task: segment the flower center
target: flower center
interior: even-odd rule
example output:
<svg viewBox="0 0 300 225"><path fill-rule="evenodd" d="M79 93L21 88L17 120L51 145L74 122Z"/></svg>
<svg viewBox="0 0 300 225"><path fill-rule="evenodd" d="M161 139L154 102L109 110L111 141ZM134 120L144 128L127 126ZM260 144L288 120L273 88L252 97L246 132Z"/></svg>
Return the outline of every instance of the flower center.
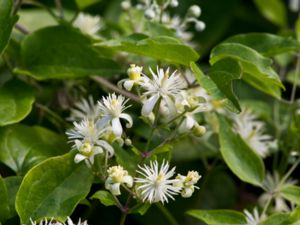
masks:
<svg viewBox="0 0 300 225"><path fill-rule="evenodd" d="M163 173L159 173L155 181L155 186L158 186L164 181L165 177Z"/></svg>

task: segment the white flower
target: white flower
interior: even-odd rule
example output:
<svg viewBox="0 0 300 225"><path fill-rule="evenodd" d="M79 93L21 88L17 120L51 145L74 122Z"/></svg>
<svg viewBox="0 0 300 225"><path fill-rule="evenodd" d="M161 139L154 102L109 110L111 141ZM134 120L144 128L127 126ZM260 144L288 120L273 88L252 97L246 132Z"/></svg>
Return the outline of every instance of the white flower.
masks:
<svg viewBox="0 0 300 225"><path fill-rule="evenodd" d="M293 12L298 12L300 7L300 1L298 0L289 0L289 9Z"/></svg>
<svg viewBox="0 0 300 225"><path fill-rule="evenodd" d="M161 99L162 103L166 105L168 108L170 115L174 115L176 112L175 101L176 97L182 89L186 87L186 83L182 81L182 77L174 72L169 76L169 69L165 70L157 68L157 74L154 73L150 67L150 71L152 75L152 80L146 76L144 76L142 81L140 85L145 91L143 94L142 98L146 99L143 104L142 111L142 116L149 116L153 110L157 102Z"/></svg>
<svg viewBox="0 0 300 225"><path fill-rule="evenodd" d="M142 78L141 75L143 68L143 67L136 66L135 64L131 64L129 69L127 71L129 78L130 79L124 79L117 83L120 85L123 85L126 90L130 91L135 84L139 84Z"/></svg>
<svg viewBox="0 0 300 225"><path fill-rule="evenodd" d="M80 13L73 23L73 26L79 28L81 32L92 36L96 36L94 35L102 28L101 19L99 16L92 16L87 14L81 13Z"/></svg>
<svg viewBox="0 0 300 225"><path fill-rule="evenodd" d="M254 208L253 211L252 215L248 210L244 210L244 215L245 213L247 224L245 225L259 225L262 220L262 218L261 218L257 209L258 208Z"/></svg>
<svg viewBox="0 0 300 225"><path fill-rule="evenodd" d="M81 101L75 103L74 107L75 108L71 109L71 114L69 118L67 119L74 121L78 121L86 119L91 120L95 120L99 115L99 111L97 105L94 101L92 96L89 96L88 99L81 99Z"/></svg>
<svg viewBox="0 0 300 225"><path fill-rule="evenodd" d="M172 184L176 187L180 187L182 189L181 192L181 196L185 198L187 198L191 197L195 189L200 189L196 186L195 185L201 177L198 173L197 171L189 171L187 175L188 176L185 176L178 174L176 178L178 180Z"/></svg>
<svg viewBox="0 0 300 225"><path fill-rule="evenodd" d="M150 203L160 202L165 203L163 202L168 202L168 198L174 199L173 195L177 195L182 188L173 186L173 183L178 180L170 178L175 174L175 166L170 171L168 162L163 162L161 166L159 166L157 161L151 161L150 166L146 165L142 166L139 166L139 170L136 172L142 176L134 179L137 184L137 193L141 198L143 202L147 201Z"/></svg>
<svg viewBox="0 0 300 225"><path fill-rule="evenodd" d="M267 191L261 195L259 199L260 206L261 204L263 207L270 198L274 198L274 211L277 212L289 212L292 210L290 206L289 205L280 194L280 190L285 187L291 185L293 185L297 183L297 182L298 181L289 179L283 183L282 183L278 172L275 172L273 175L269 173L267 174L265 179L263 183L263 188Z"/></svg>
<svg viewBox="0 0 300 225"><path fill-rule="evenodd" d="M119 195L121 194L120 189L120 185L124 184L128 187L131 188L133 185L133 178L128 173L128 171L124 170L123 167L118 165L119 166L115 166L111 167L107 170L108 174L108 177L105 182L105 188L109 190L114 195Z"/></svg>
<svg viewBox="0 0 300 225"><path fill-rule="evenodd" d="M197 17L196 18L200 17L201 13L201 8L197 5L192 5L188 10L188 14L193 17Z"/></svg>
<svg viewBox="0 0 300 225"><path fill-rule="evenodd" d="M133 122L131 116L128 114L122 112L130 106L125 106L129 99L127 99L121 95L117 96L114 92L113 94L109 94L109 96L105 98L104 96L102 100L103 101L99 101L98 104L100 114L102 117L98 122L100 126L105 126L109 124L111 125L112 129L112 130L117 137L121 136L123 132L123 129L120 120L121 118L126 120L128 122L125 127L129 128L132 127Z"/></svg>
<svg viewBox="0 0 300 225"><path fill-rule="evenodd" d="M88 225L87 221L83 221L82 223L80 218L77 224L72 221L68 216L67 223L63 223L55 221L52 219L48 221L47 219L43 220L38 223L37 222L33 222L30 218L31 224L32 225Z"/></svg>
<svg viewBox="0 0 300 225"><path fill-rule="evenodd" d="M102 139L106 133L106 129L102 127L98 126L92 121L86 119L79 122L74 122L74 128L66 132L70 140L74 141L74 148L80 152L75 157L75 162L77 163L88 158L92 164L93 162L94 156L103 152L103 150L107 151L110 157L114 154L114 149L109 143Z"/></svg>
<svg viewBox="0 0 300 225"><path fill-rule="evenodd" d="M270 148L272 148L276 146L276 142L274 141L270 135L265 134L265 124L261 121L258 120L256 116L252 112L247 109L238 114L234 115L234 127L236 130L252 149L256 151L258 155L262 157L266 157L269 153L270 152Z"/></svg>

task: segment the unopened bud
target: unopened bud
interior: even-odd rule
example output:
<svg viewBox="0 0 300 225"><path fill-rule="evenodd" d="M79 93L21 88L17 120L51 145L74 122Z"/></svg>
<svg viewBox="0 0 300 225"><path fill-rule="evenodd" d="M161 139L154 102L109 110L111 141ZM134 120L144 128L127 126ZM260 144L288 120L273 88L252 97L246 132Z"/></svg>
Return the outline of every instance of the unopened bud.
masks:
<svg viewBox="0 0 300 225"><path fill-rule="evenodd" d="M189 16L197 18L200 17L201 13L201 8L197 5L193 5L189 8L188 13Z"/></svg>
<svg viewBox="0 0 300 225"><path fill-rule="evenodd" d="M198 137L199 137L203 136L206 132L206 128L203 126L199 125L195 125L192 130L193 134Z"/></svg>
<svg viewBox="0 0 300 225"><path fill-rule="evenodd" d="M152 20L150 19L154 19L156 15L153 9L150 8L145 11L145 16L146 18Z"/></svg>
<svg viewBox="0 0 300 225"><path fill-rule="evenodd" d="M195 24L195 29L200 32L201 31L203 31L204 30L206 26L204 22L200 21L196 21Z"/></svg>
<svg viewBox="0 0 300 225"><path fill-rule="evenodd" d="M174 8L178 6L179 5L178 0L171 0L170 5L170 6Z"/></svg>
<svg viewBox="0 0 300 225"><path fill-rule="evenodd" d="M125 145L130 146L132 145L132 141L128 138L126 138L125 141Z"/></svg>
<svg viewBox="0 0 300 225"><path fill-rule="evenodd" d="M130 9L131 7L131 2L127 0L123 1L121 4L121 8L126 11Z"/></svg>

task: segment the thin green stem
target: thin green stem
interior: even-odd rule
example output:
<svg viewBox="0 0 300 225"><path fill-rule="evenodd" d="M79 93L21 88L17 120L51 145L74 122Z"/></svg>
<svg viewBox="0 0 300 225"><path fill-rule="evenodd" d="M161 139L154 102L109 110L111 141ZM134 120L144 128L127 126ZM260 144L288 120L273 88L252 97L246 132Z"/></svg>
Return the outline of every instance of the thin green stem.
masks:
<svg viewBox="0 0 300 225"><path fill-rule="evenodd" d="M300 158L299 158L288 171L284 176L281 181L279 185L280 186L289 178L292 173L297 167L300 163Z"/></svg>
<svg viewBox="0 0 300 225"><path fill-rule="evenodd" d="M38 109L39 108L50 115L58 121L65 126L69 126L68 125L65 121L65 120L61 118L61 117L46 106L43 105L39 103L35 103L35 105Z"/></svg>
<svg viewBox="0 0 300 225"><path fill-rule="evenodd" d="M22 4L22 0L16 0L15 3L14 8L12 14L15 15L16 15Z"/></svg>
<svg viewBox="0 0 300 225"><path fill-rule="evenodd" d="M62 19L64 19L64 11L62 5L61 0L54 0L55 2L56 7L59 14L59 17Z"/></svg>
<svg viewBox="0 0 300 225"><path fill-rule="evenodd" d="M267 202L264 207L260 218L262 218L260 219L264 218L267 211L272 201L273 197L273 195L270 195L270 196Z"/></svg>
<svg viewBox="0 0 300 225"><path fill-rule="evenodd" d="M297 56L296 67L295 72L293 84L292 91L290 99L290 103L293 103L295 100L297 85L298 78L300 70L300 56L298 53Z"/></svg>
<svg viewBox="0 0 300 225"><path fill-rule="evenodd" d="M157 203L156 205L158 208L169 222L172 225L179 225L179 224L174 217L167 208L164 207L161 203Z"/></svg>
<svg viewBox="0 0 300 225"><path fill-rule="evenodd" d="M124 225L126 220L127 215L128 214L123 212L121 217L119 225Z"/></svg>

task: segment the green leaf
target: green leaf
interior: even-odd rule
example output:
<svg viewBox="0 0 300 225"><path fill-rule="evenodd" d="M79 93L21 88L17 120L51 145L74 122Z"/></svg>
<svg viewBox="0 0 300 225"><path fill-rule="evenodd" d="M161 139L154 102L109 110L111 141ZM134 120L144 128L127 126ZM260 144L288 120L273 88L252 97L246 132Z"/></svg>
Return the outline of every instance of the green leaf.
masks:
<svg viewBox="0 0 300 225"><path fill-rule="evenodd" d="M245 142L240 136L239 134L235 134L232 130L229 124L224 117L218 114L219 122L219 141L221 146L220 150L224 160L233 173L237 176L242 180L246 182L250 183L254 185L260 186L264 178L264 174L265 170L264 165L262 160Z"/></svg>
<svg viewBox="0 0 300 225"><path fill-rule="evenodd" d="M1 57L2 53L4 50L9 41L12 30L18 18L17 16L13 16L12 13L13 4L13 0L0 0L0 28L1 26L0 33L0 55Z"/></svg>
<svg viewBox="0 0 300 225"><path fill-rule="evenodd" d="M263 225L291 225L290 218L290 216L288 214L284 213L276 213L278 214L274 214L267 218L262 224Z"/></svg>
<svg viewBox="0 0 300 225"><path fill-rule="evenodd" d="M10 214L9 218L11 218L17 215L17 213L15 207L15 203L16 195L18 191L21 184L23 178L19 176L12 176L4 178L4 181L7 188L7 192L8 198L9 208Z"/></svg>
<svg viewBox="0 0 300 225"><path fill-rule="evenodd" d="M237 43L248 46L249 47L255 50L261 54L265 56L274 56L282 53L291 52L296 52L300 50L300 43L292 37L291 36L285 37L277 35L266 33L249 33L245 34L242 34L231 37L224 42L225 43Z"/></svg>
<svg viewBox="0 0 300 225"><path fill-rule="evenodd" d="M122 148L118 145L114 145L115 154L117 163L122 166L127 170L128 170L129 174L135 174L135 171L137 166L141 159L141 156L139 155L131 154L133 153Z"/></svg>
<svg viewBox="0 0 300 225"><path fill-rule="evenodd" d="M0 87L0 126L5 126L11 124L16 123L22 120L31 112L32 106L35 99L33 89L24 83L18 80L14 80L7 83L2 87Z"/></svg>
<svg viewBox="0 0 300 225"><path fill-rule="evenodd" d="M196 63L192 62L190 65L191 69L195 76L197 81L200 85L200 86L204 88L207 92L214 100L223 101L226 108L232 111L238 111L231 101L228 100L224 94L220 90L213 80L208 76L205 75L202 71L197 65Z"/></svg>
<svg viewBox="0 0 300 225"><path fill-rule="evenodd" d="M130 210L130 213L139 213L140 215L144 215L149 209L151 206L151 204L149 203L139 203L139 204L134 207L134 208Z"/></svg>
<svg viewBox="0 0 300 225"><path fill-rule="evenodd" d="M300 187L295 185L290 185L286 186L280 190L280 194L286 199L290 201L299 205L300 205Z"/></svg>
<svg viewBox="0 0 300 225"><path fill-rule="evenodd" d="M101 1L102 0L75 0L77 5L79 9L83 9L88 7Z"/></svg>
<svg viewBox="0 0 300 225"><path fill-rule="evenodd" d="M25 38L21 46L21 57L23 62L23 66L15 70L15 72L31 76L39 80L54 78L57 79L70 79L79 78L91 75L98 75L105 76L114 74L120 71L118 64L111 60L103 57L100 53L93 48L91 40L82 34L78 30L65 26L56 26L52 27L47 27L32 33Z"/></svg>
<svg viewBox="0 0 300 225"><path fill-rule="evenodd" d="M71 152L63 156L55 157L49 159L34 167L27 173L22 182L16 198L16 208L21 220L21 224L29 224L29 219L36 220L44 218L54 218L60 221L65 221L67 217L71 215L77 204L86 197L90 190L93 180L93 176L91 170L86 166L84 162L79 164L74 164L74 153Z"/></svg>
<svg viewBox="0 0 300 225"><path fill-rule="evenodd" d="M18 174L24 174L32 167L42 161L50 157L64 154L68 148L65 138L51 131L41 127L31 127L19 124L18 125L8 126L0 129L0 161L9 167Z"/></svg>
<svg viewBox="0 0 300 225"><path fill-rule="evenodd" d="M222 43L214 48L211 53L210 63L213 65L220 60L227 58L231 58L236 60L240 62L244 73L242 79L257 89L279 99L281 94L280 88L284 88L277 74L272 68L272 60L263 56L253 49L241 44L235 43Z"/></svg>
<svg viewBox="0 0 300 225"><path fill-rule="evenodd" d="M190 47L185 45L180 41L178 39L166 36L161 36L149 37L143 34L134 34L127 37L117 40L103 42L96 44L98 46L115 49L115 50L128 52L143 56L148 56L160 60L168 61L175 64L179 64L188 66L192 62L196 61L200 56Z"/></svg>
<svg viewBox="0 0 300 225"><path fill-rule="evenodd" d="M211 225L228 225L232 224L233 225L241 224L246 224L246 220L244 215L243 214L236 211L230 210L190 210L186 212L189 215L205 222L206 224Z"/></svg>
<svg viewBox="0 0 300 225"><path fill-rule="evenodd" d="M232 103L236 108L239 111L241 111L241 108L239 104L238 100L233 91L232 82L233 80L240 79L242 75L242 69L238 62L234 60L230 59L225 59L219 61L215 63L209 71L208 74L214 82L222 92Z"/></svg>
<svg viewBox="0 0 300 225"><path fill-rule="evenodd" d="M90 198L93 199L98 199L103 205L108 206L116 205L116 203L113 196L110 192L106 191L98 191Z"/></svg>
<svg viewBox="0 0 300 225"><path fill-rule="evenodd" d="M0 203L1 201L0 208L0 222L4 222L8 219L10 215L9 200L6 186L3 178L0 175Z"/></svg>
<svg viewBox="0 0 300 225"><path fill-rule="evenodd" d="M287 18L285 4L281 1L283 0L254 0L254 2L260 11L263 16L271 22L279 26L283 27L287 25Z"/></svg>

